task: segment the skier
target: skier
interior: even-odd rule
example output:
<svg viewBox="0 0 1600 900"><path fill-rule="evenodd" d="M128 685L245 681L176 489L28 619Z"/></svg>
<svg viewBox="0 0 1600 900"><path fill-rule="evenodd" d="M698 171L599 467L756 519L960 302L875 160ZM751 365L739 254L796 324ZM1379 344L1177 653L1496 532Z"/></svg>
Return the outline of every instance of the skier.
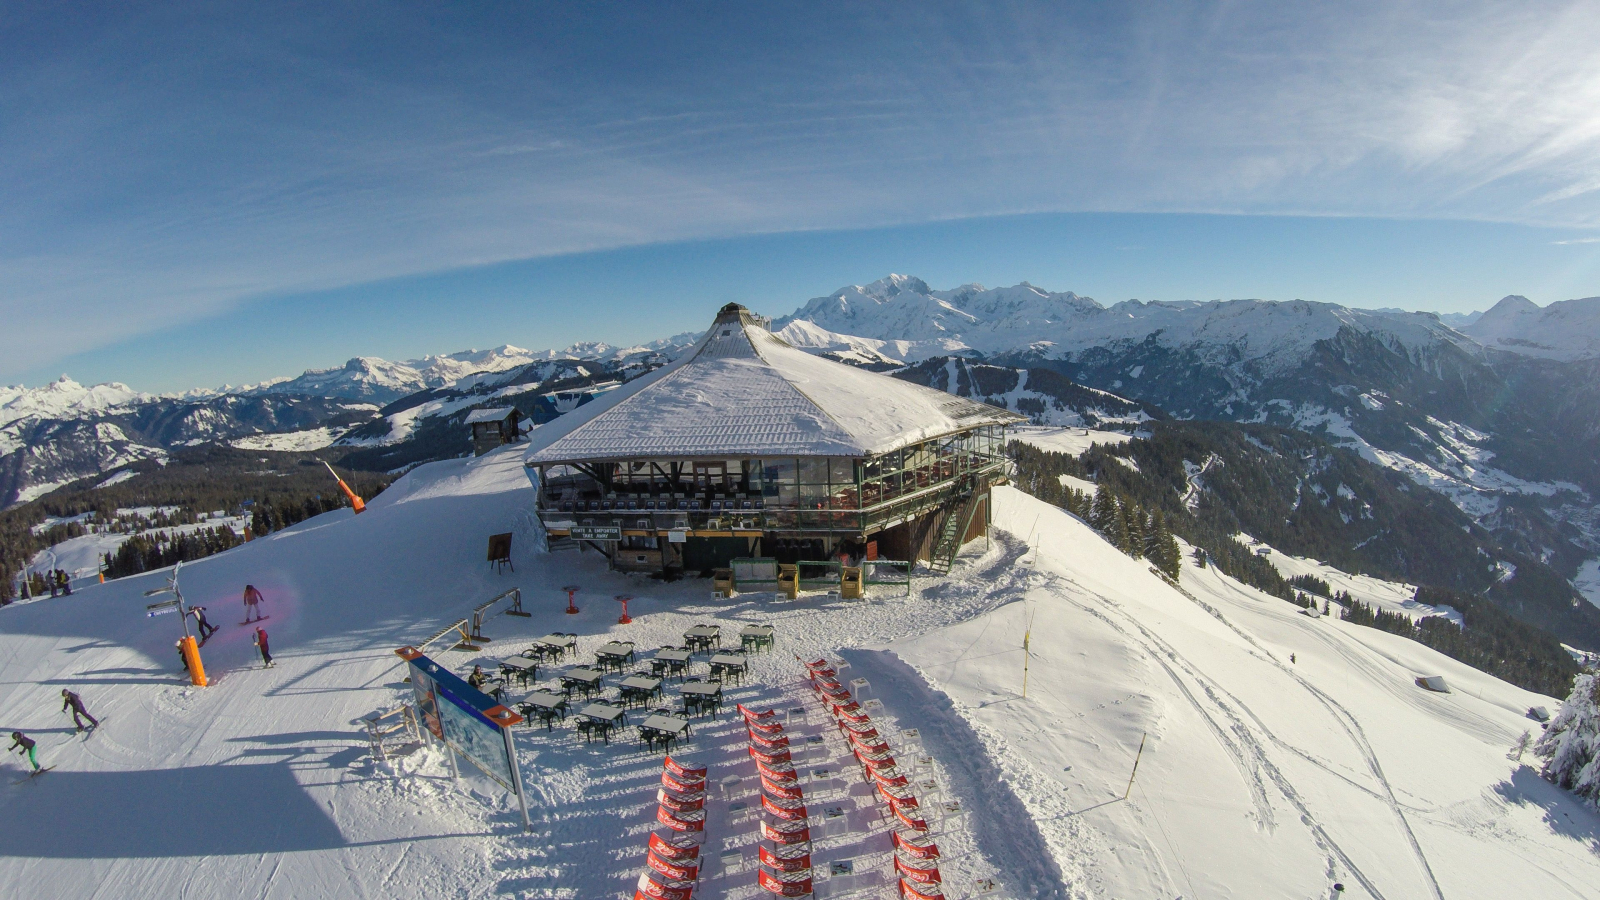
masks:
<svg viewBox="0 0 1600 900"><path fill-rule="evenodd" d="M196 621L200 644L204 644L211 634L215 633L218 629L209 623L205 614L205 606L194 606L189 608Z"/></svg>
<svg viewBox="0 0 1600 900"><path fill-rule="evenodd" d="M88 719L90 729L97 727L99 723L97 719L88 713L79 695L63 687L61 692L63 699L63 713L71 709L77 733L82 733L85 729L81 719Z"/></svg>
<svg viewBox="0 0 1600 900"><path fill-rule="evenodd" d="M58 576L61 588L64 596L71 596L72 592L70 584L70 576L63 570L58 570Z"/></svg>
<svg viewBox="0 0 1600 900"><path fill-rule="evenodd" d="M27 756L33 773L37 774L40 770L35 751L36 742L17 731L12 731L13 744L7 750L17 749L19 753Z"/></svg>
<svg viewBox="0 0 1600 900"><path fill-rule="evenodd" d="M59 584L54 571L49 571L45 579L50 591L50 595L53 599L59 596Z"/></svg>
<svg viewBox="0 0 1600 900"><path fill-rule="evenodd" d="M268 644L268 636L264 629L258 626L255 632L253 641L258 648L263 659L264 667L271 667L273 663Z"/></svg>
<svg viewBox="0 0 1600 900"><path fill-rule="evenodd" d="M1294 653L1291 653L1290 660L1291 660L1291 664L1295 664L1296 662L1296 657Z"/></svg>
<svg viewBox="0 0 1600 900"><path fill-rule="evenodd" d="M247 584L243 596L243 600L246 610L246 620L244 624L248 624L252 621L264 618L260 614L258 606L264 599L263 594L252 585Z"/></svg>

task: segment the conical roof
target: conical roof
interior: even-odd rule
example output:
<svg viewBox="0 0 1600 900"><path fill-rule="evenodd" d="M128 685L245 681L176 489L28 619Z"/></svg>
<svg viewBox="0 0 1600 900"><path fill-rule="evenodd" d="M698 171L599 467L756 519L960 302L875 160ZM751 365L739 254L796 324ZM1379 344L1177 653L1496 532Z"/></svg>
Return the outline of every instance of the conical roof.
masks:
<svg viewBox="0 0 1600 900"><path fill-rule="evenodd" d="M1025 419L1006 410L808 354L787 344L760 324L741 306L729 303L694 348L670 364L606 394L532 431L528 464L655 457L869 456L981 425L1014 423Z"/></svg>

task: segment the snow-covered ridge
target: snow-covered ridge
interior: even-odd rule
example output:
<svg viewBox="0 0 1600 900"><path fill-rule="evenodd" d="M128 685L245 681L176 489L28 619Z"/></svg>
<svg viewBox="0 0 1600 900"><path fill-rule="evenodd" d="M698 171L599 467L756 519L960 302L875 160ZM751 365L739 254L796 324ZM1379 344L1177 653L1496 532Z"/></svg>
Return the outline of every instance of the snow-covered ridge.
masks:
<svg viewBox="0 0 1600 900"><path fill-rule="evenodd" d="M814 300L772 323L782 336L804 347L862 350L866 341L884 342L867 348L908 362L967 349L989 355L1032 352L1053 358L1069 357L1091 348L1135 344L1150 338L1164 346L1216 348L1229 357L1258 363L1266 370L1287 369L1301 362L1317 341L1331 339L1346 327L1381 336L1386 343L1411 349L1441 342L1471 344L1432 313L1364 310L1308 301L1215 300L1204 302L1144 302L1132 299L1109 307L1071 292L1052 292L1027 283L990 289L974 283L939 292L915 277L893 275L864 286L849 286Z"/></svg>
<svg viewBox="0 0 1600 900"><path fill-rule="evenodd" d="M1463 332L1487 346L1520 354L1564 360L1600 357L1600 296L1556 302L1541 308L1525 297L1512 295L1506 297L1470 324L1462 328Z"/></svg>

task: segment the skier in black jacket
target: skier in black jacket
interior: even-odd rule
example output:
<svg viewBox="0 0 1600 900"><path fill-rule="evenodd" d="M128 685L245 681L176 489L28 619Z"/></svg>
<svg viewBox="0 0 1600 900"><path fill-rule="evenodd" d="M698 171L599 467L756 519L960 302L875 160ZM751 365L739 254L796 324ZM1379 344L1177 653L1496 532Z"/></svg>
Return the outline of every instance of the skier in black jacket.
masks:
<svg viewBox="0 0 1600 900"><path fill-rule="evenodd" d="M64 700L62 709L63 713L70 709L72 713L77 732L81 733L86 728L80 719L87 719L90 723L88 727L93 728L98 726L98 720L87 712L79 695L67 689L63 688L61 692Z"/></svg>
<svg viewBox="0 0 1600 900"><path fill-rule="evenodd" d="M17 731L12 733L13 742L8 750L21 748L18 752L26 755L34 773L37 773L40 769L35 753L36 742Z"/></svg>

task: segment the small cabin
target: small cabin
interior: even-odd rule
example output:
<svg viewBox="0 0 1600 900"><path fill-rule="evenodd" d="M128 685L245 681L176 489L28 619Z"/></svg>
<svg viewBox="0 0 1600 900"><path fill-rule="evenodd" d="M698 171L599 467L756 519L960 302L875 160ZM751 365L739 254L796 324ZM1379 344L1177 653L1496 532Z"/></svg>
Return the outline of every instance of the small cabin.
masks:
<svg viewBox="0 0 1600 900"><path fill-rule="evenodd" d="M474 409L465 420L471 430L474 456L480 456L501 446L515 442L520 439L521 414L515 407Z"/></svg>

